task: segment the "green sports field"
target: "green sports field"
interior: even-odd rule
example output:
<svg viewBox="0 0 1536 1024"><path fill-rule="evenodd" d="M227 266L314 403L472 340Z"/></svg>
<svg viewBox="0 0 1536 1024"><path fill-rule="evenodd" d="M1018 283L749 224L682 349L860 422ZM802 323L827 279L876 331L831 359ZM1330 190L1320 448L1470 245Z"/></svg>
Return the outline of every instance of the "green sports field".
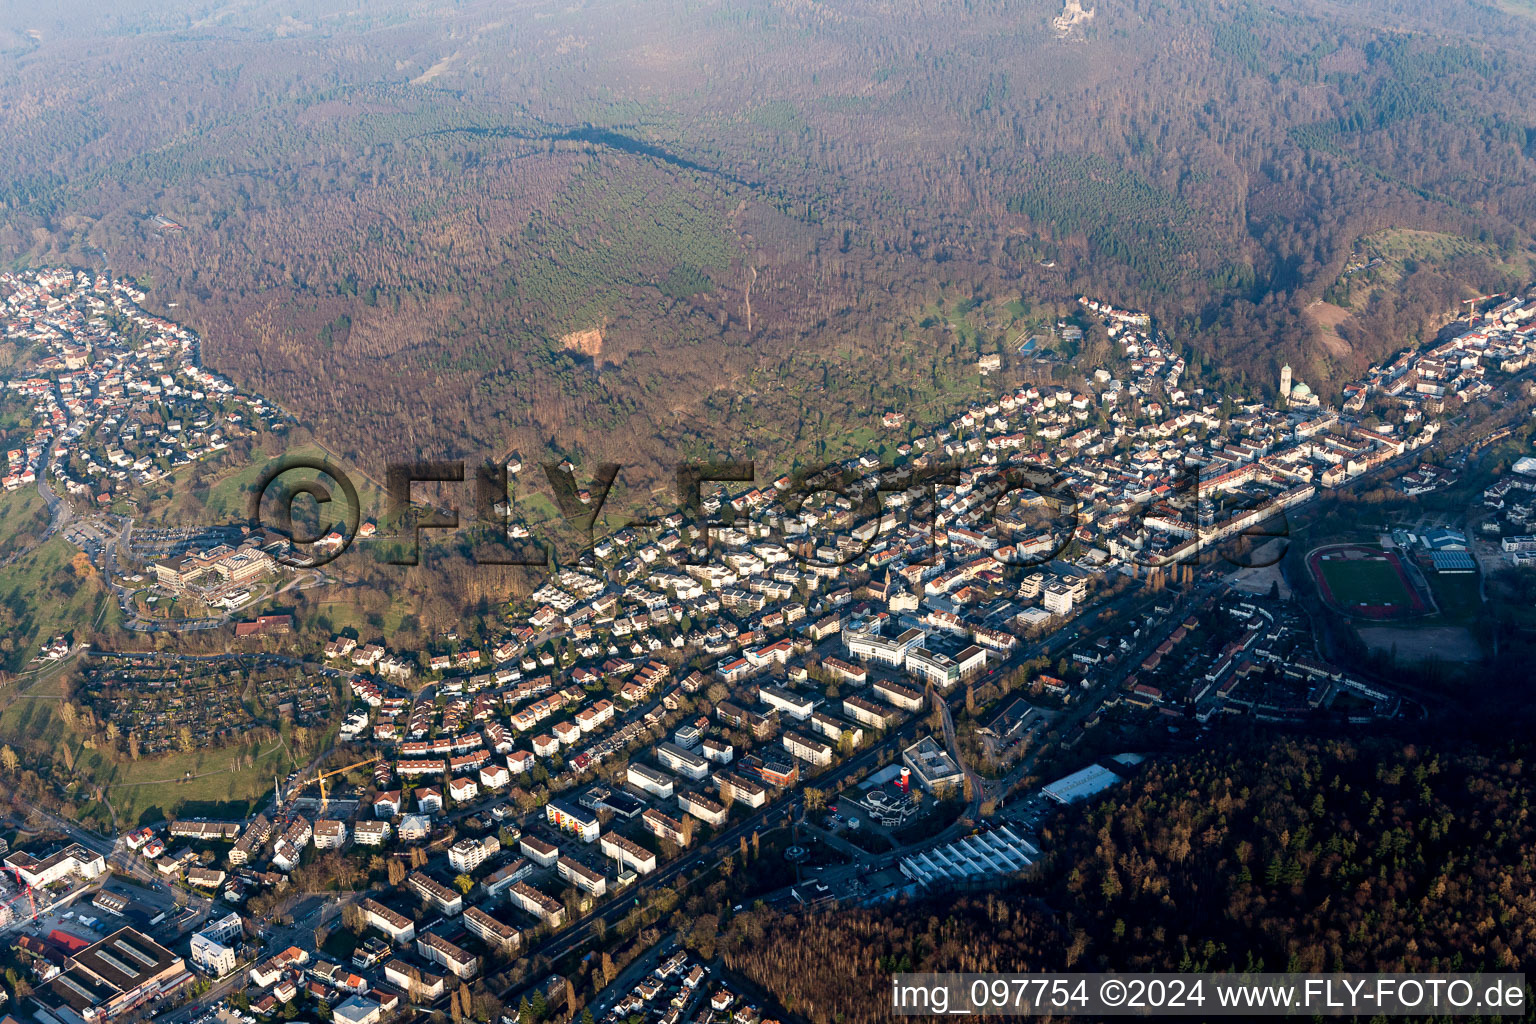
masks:
<svg viewBox="0 0 1536 1024"><path fill-rule="evenodd" d="M1320 562L1320 568L1335 601L1346 609L1359 605L1407 607L1413 603L1412 596L1405 588L1397 571L1389 562L1369 559L1326 559Z"/></svg>

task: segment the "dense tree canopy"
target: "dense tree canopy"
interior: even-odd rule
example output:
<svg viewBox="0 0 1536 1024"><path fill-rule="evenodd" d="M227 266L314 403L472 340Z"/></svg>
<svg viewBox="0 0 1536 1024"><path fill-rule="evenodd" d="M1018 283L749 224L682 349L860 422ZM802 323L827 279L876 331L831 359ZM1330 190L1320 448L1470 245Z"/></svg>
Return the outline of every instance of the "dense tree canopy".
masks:
<svg viewBox="0 0 1536 1024"><path fill-rule="evenodd" d="M1250 753L1229 749L1152 765L1142 776L1086 810L1072 809L1044 841L1048 859L1037 880L959 898L939 893L890 908L854 909L802 917L761 909L737 916L723 942L728 962L817 1024L882 1020L889 1013L889 974L894 971L1206 970L1339 971L1520 970L1535 950L1529 785L1520 753L1450 755L1409 745L1284 740Z"/></svg>
<svg viewBox="0 0 1536 1024"><path fill-rule="evenodd" d="M1536 224L1536 129L1527 100L1536 81L1536 24L1486 3L1114 0L1065 35L1054 30L1055 0L818 3L606 0L585 4L307 4L304 20L271 3L223 9L168 0L105 14L78 1L0 17L1 248L16 256L108 265L152 283L152 300L205 331L207 361L286 403L331 444L350 453L556 451L666 462L694 443L722 452L794 443L804 408L825 407L839 433L892 405L920 403L924 370L968 354L918 313L942 293L1061 302L1086 291L1151 310L1229 372L1267 380L1282 357L1321 383L1401 345L1469 294L1498 286ZM1324 346L1304 309L1336 281L1357 238L1384 228L1432 229L1478 240L1480 251L1415 274ZM600 329L601 346L568 338Z"/></svg>

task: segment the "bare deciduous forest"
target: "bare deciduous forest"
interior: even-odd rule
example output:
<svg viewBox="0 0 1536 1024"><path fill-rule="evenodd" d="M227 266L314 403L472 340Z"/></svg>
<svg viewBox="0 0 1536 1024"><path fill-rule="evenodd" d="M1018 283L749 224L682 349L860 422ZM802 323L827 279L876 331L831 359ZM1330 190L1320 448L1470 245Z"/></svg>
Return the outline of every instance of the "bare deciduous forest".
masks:
<svg viewBox="0 0 1536 1024"><path fill-rule="evenodd" d="M1064 827L1046 837L1048 859L1039 878L1002 891L942 895L897 906L787 917L767 908L739 914L722 940L727 961L790 1008L818 1024L870 1022L889 1018L892 971L1342 971L1517 970L1533 953L1528 767L1518 757L1452 756L1411 746L1290 739L1249 751L1224 750L1154 765L1128 788L1083 811L1073 808Z"/></svg>
<svg viewBox="0 0 1536 1024"><path fill-rule="evenodd" d="M1509 285L1503 257L1526 253L1536 219L1536 124L1531 115L1536 23L1485 3L1109 0L1065 35L1053 28L1056 0L889 3L683 2L307 4L300 16L273 2L229 7L165 1L109 12L75 1L0 18L0 248L15 259L109 266L151 284L151 303L203 331L207 363L280 400L333 448L370 459L392 450L475 455L510 450L618 457L655 482L678 455L808 446L815 432L868 425L880 409L922 404L935 366L952 372L1004 338L958 339L918 315L936 297L1018 299L1047 311L1085 291L1150 310L1236 384L1269 379L1282 359L1332 381L1427 330L1464 296ZM1389 299L1321 345L1303 309L1336 280L1357 238L1383 228L1423 228L1478 239L1484 251L1407 275ZM567 334L597 329L602 344L567 345Z"/></svg>

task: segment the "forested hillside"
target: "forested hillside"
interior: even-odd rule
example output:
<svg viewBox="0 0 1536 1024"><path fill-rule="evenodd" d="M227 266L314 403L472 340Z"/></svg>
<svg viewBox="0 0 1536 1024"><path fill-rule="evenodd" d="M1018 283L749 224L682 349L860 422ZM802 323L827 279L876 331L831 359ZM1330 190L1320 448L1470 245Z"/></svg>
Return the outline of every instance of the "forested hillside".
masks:
<svg viewBox="0 0 1536 1024"><path fill-rule="evenodd" d="M927 400L926 371L1001 346L1001 336L958 341L918 315L939 296L1021 298L1046 312L1086 291L1150 309L1237 379L1269 381L1283 359L1317 382L1334 380L1425 331L1466 295L1505 288L1524 264L1536 219L1536 20L1482 2L1102 0L1092 19L1058 32L1056 0L786 2L781 0L621 0L303 5L159 2L107 11L72 1L0 13L0 250L18 258L108 265L152 284L150 300L205 332L207 361L286 403L330 444L352 454L564 450L662 464L688 446L721 452L799 443L792 426L811 405L856 428L885 407ZM1385 229L1433 230L1477 243L1453 262L1407 273L1377 305L1323 338L1305 308L1336 282L1357 239ZM598 329L601 347L561 339Z"/></svg>
<svg viewBox="0 0 1536 1024"><path fill-rule="evenodd" d="M1286 739L1259 750L1225 750L1153 765L1139 778L1091 807L1066 811L1067 825L1045 838L1048 860L1038 878L1005 891L959 897L942 893L893 908L860 909L798 917L760 909L737 916L724 943L728 962L817 1024L885 1020L892 970L1266 970L1271 971L1518 970L1536 951L1528 768L1518 751L1496 756L1455 755L1407 746Z"/></svg>

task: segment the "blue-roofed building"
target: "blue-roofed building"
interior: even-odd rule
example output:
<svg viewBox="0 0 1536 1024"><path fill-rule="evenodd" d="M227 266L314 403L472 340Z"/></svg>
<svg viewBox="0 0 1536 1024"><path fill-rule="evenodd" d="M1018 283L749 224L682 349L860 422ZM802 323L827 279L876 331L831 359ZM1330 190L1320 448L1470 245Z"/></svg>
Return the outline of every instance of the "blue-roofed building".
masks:
<svg viewBox="0 0 1536 1024"><path fill-rule="evenodd" d="M1447 549L1432 551L1430 555L1433 567L1438 573L1470 573L1476 571L1476 564L1471 554L1463 550Z"/></svg>
<svg viewBox="0 0 1536 1024"><path fill-rule="evenodd" d="M1441 527L1427 531L1423 536L1424 545L1432 551L1453 550L1465 550L1467 546L1467 540L1464 534L1456 530Z"/></svg>

